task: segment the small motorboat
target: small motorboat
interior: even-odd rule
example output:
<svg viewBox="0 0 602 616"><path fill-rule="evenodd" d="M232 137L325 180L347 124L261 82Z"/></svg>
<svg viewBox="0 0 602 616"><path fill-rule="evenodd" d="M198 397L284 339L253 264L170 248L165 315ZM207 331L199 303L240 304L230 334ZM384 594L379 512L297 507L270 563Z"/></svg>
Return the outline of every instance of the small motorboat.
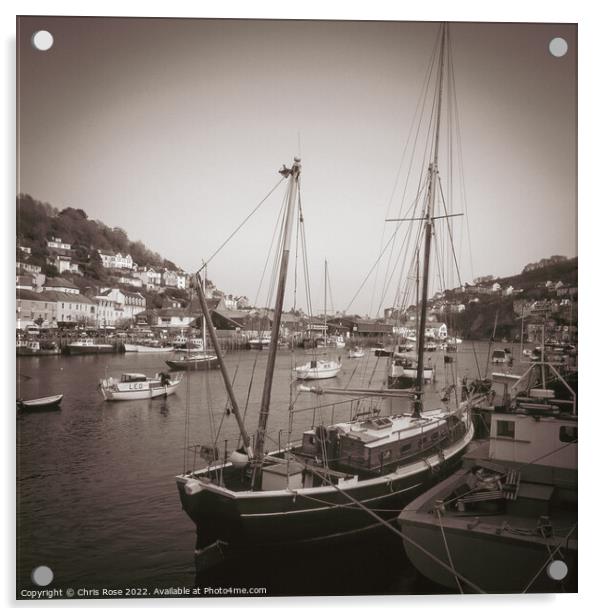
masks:
<svg viewBox="0 0 602 616"><path fill-rule="evenodd" d="M254 350L261 350L269 347L271 341L271 337L267 336L262 336L264 337L253 338L248 341L248 345L249 349Z"/></svg>
<svg viewBox="0 0 602 616"><path fill-rule="evenodd" d="M342 367L340 361L326 360L311 360L311 361L301 366L295 367L295 374L297 379L304 380L312 380L332 378L336 377Z"/></svg>
<svg viewBox="0 0 602 616"><path fill-rule="evenodd" d="M364 350L358 347L354 347L356 348L349 350L348 355L349 359L356 359L364 357L365 353Z"/></svg>
<svg viewBox="0 0 602 616"><path fill-rule="evenodd" d="M110 401L119 401L130 400L149 399L173 394L181 381L183 375L178 373L161 373L157 374L153 377L149 377L144 374L134 373L123 373L119 381L111 377L100 380L99 387L105 400Z"/></svg>
<svg viewBox="0 0 602 616"><path fill-rule="evenodd" d="M63 394L56 394L58 395L49 396L41 398L28 400L17 400L17 410L20 412L32 412L36 411L59 410L60 404L63 398Z"/></svg>
<svg viewBox="0 0 602 616"><path fill-rule="evenodd" d="M492 354L491 362L495 364L496 363L505 363L510 364L512 361L512 352L507 347L503 349L495 349Z"/></svg>
<svg viewBox="0 0 602 616"><path fill-rule="evenodd" d="M175 351L173 346L163 346L157 343L144 343L140 344L137 343L133 344L125 344L125 352L152 353L162 353Z"/></svg>
<svg viewBox="0 0 602 616"><path fill-rule="evenodd" d="M67 352L72 355L77 354L90 354L109 353L113 353L114 349L112 344L104 343L97 343L91 338L84 338L75 342L68 344L66 348Z"/></svg>

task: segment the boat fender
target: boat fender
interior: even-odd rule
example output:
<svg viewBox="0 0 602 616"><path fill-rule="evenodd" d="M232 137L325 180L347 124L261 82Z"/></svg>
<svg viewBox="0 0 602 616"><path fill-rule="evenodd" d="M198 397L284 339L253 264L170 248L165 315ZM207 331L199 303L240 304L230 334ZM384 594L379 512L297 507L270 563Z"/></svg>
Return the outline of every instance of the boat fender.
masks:
<svg viewBox="0 0 602 616"><path fill-rule="evenodd" d="M230 454L230 462L234 468L245 468L249 462L249 458L247 454L237 451L235 451Z"/></svg>
<svg viewBox="0 0 602 616"><path fill-rule="evenodd" d="M189 479L185 484L184 488L185 492L188 496L192 496L201 492L203 488L202 484L197 480Z"/></svg>

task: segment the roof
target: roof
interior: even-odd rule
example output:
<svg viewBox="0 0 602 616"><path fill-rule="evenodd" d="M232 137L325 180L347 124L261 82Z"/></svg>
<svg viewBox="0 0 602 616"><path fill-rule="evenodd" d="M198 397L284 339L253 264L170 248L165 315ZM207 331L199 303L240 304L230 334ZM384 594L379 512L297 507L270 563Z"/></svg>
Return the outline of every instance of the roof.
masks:
<svg viewBox="0 0 602 616"><path fill-rule="evenodd" d="M16 290L16 298L22 300L46 302L62 302L94 304L97 302L84 295L68 293L56 291L49 291L37 292L21 289Z"/></svg>
<svg viewBox="0 0 602 616"><path fill-rule="evenodd" d="M185 317L196 318L196 315L192 315L187 309L181 308L164 308L156 311L156 314L160 317Z"/></svg>
<svg viewBox="0 0 602 616"><path fill-rule="evenodd" d="M68 280L60 277L54 278L47 278L45 284L44 282L44 287L62 287L69 288L78 289L78 287Z"/></svg>
<svg viewBox="0 0 602 616"><path fill-rule="evenodd" d="M19 300L45 301L49 301L47 299L45 300L43 296L46 294L40 293L25 289L16 289L16 299Z"/></svg>

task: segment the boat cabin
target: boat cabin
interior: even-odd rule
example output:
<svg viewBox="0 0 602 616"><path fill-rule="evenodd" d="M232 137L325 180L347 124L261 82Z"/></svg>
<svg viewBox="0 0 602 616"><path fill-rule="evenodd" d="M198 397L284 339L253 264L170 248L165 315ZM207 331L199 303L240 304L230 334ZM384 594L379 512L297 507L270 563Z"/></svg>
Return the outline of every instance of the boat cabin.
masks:
<svg viewBox="0 0 602 616"><path fill-rule="evenodd" d="M147 382L148 378L145 374L137 373L124 373L121 377L121 382L124 383Z"/></svg>
<svg viewBox="0 0 602 616"><path fill-rule="evenodd" d="M426 415L419 419L406 415L375 417L355 422L338 424L326 427L318 426L304 432L300 448L294 452L298 455L320 461L326 460L331 468L345 472L356 472L379 473L391 469L413 457L424 456L426 452L441 448L450 435L450 429L455 429L459 421L455 416L440 417L438 411L433 411L430 417Z"/></svg>

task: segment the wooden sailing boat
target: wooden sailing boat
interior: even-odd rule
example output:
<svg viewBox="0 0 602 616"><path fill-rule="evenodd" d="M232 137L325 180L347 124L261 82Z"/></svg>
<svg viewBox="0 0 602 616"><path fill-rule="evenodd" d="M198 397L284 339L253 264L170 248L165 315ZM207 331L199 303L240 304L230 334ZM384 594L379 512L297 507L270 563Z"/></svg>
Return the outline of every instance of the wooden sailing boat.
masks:
<svg viewBox="0 0 602 616"><path fill-rule="evenodd" d="M304 380L316 380L333 378L337 376L342 367L340 360L324 359L318 359L315 357L308 362L295 368L295 375L297 379ZM327 320L327 278L328 274L327 263L325 260L324 308L324 345L329 347L329 340L327 334L328 329ZM342 347L340 345L339 339L335 338L331 343L339 349L345 346L341 336Z"/></svg>
<svg viewBox="0 0 602 616"><path fill-rule="evenodd" d="M422 314L419 336L417 376L414 390L389 389L373 390L368 389L300 388L318 394L331 394L393 401L392 405L413 400L413 408L385 416L375 414L329 425L316 425L304 431L300 442L287 444L269 453L265 451L266 431L289 256L291 230L301 168L299 159L289 168L280 171L289 181L275 311L257 432L253 442L246 430L226 367L220 360L222 375L241 434L242 449L231 453L228 459L198 470L187 471L176 477L182 507L197 526L197 547L199 551L218 542L238 547L325 541L345 533L354 534L374 527L374 517L352 503L356 501L385 518L393 519L401 507L455 467L473 436L469 401L430 410L423 409L423 390L426 296L428 284L431 229L437 177L437 147L442 100L439 94L437 106L434 157L429 167L429 188L425 211L427 230L425 234ZM441 33L438 86L440 92L443 82L445 34ZM197 288L204 314L209 314L198 275ZM209 332L218 356L220 351L214 329L209 324Z"/></svg>

